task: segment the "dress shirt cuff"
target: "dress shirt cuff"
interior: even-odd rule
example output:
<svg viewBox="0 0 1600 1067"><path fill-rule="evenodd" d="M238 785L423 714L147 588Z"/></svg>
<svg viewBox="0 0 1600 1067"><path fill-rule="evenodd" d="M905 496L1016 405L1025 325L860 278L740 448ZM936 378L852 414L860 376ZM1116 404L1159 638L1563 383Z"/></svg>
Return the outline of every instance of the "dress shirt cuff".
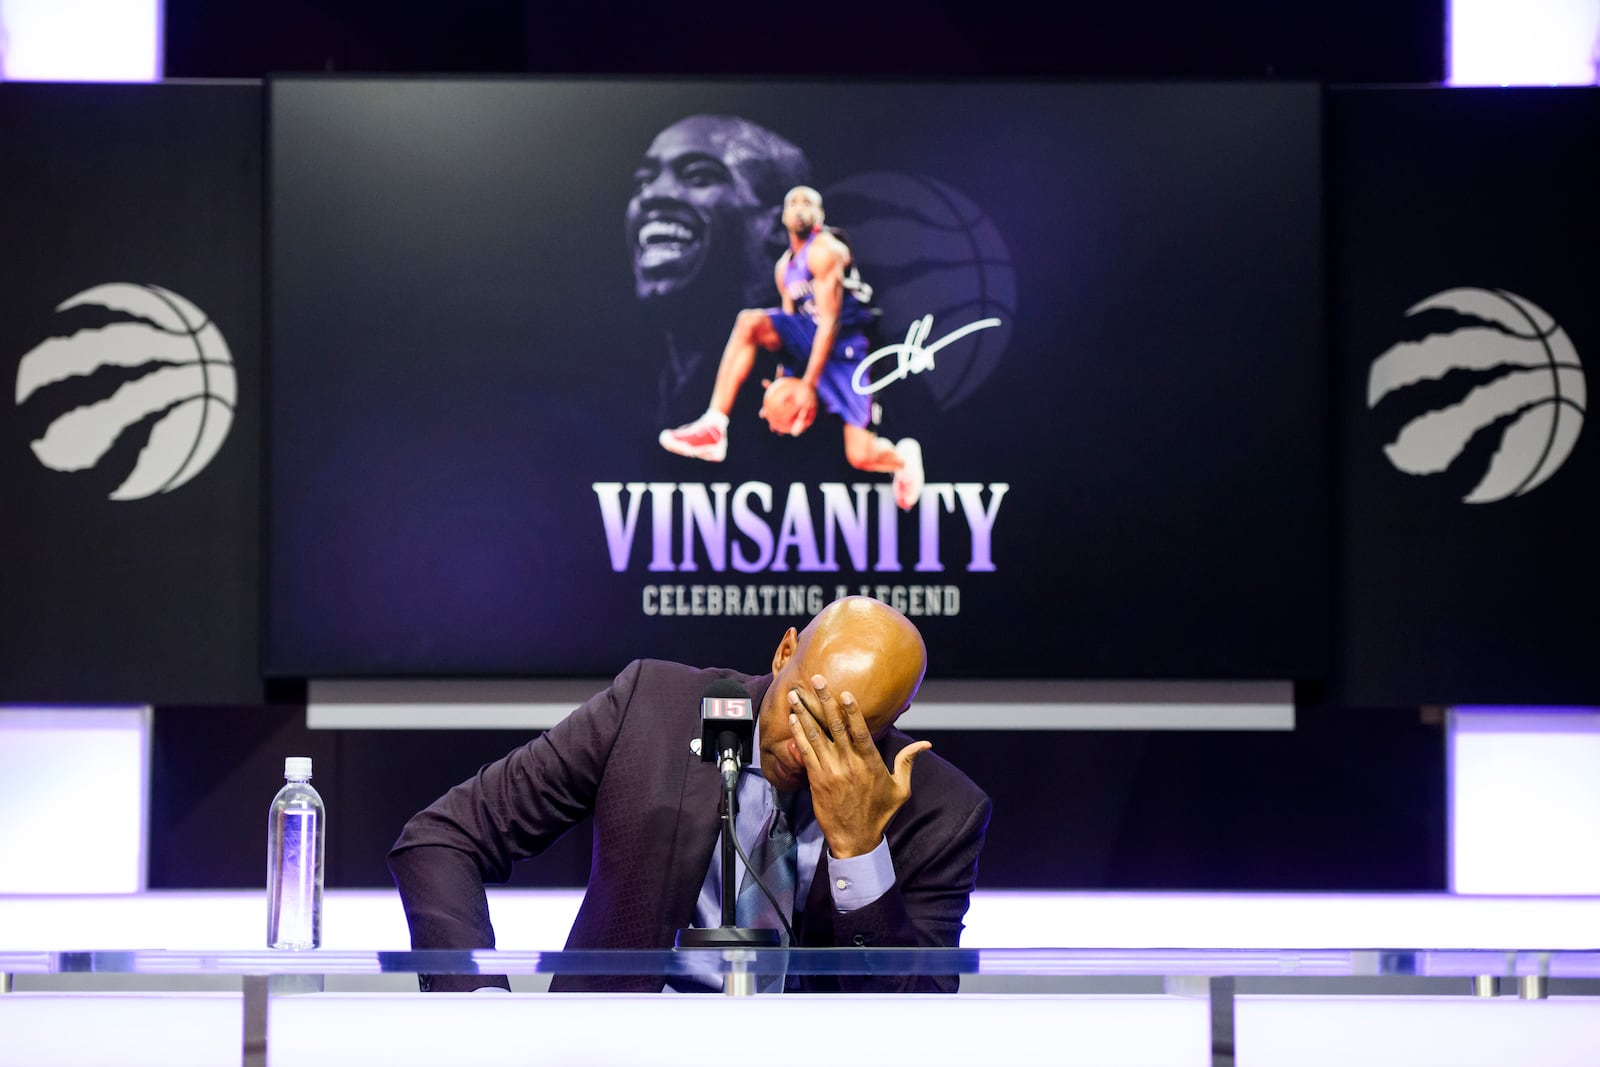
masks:
<svg viewBox="0 0 1600 1067"><path fill-rule="evenodd" d="M841 859L828 855L828 874L833 902L836 910L842 913L851 912L874 902L895 884L895 873L886 838L881 840L874 850L864 855Z"/></svg>

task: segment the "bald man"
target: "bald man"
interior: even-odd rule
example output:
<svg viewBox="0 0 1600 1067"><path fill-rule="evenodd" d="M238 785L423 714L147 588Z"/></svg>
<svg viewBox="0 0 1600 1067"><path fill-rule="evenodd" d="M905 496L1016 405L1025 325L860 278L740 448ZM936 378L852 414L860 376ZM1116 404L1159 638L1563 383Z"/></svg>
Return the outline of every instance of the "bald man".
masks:
<svg viewBox="0 0 1600 1067"><path fill-rule="evenodd" d="M513 863L536 855L584 816L594 816L594 850L589 885L566 944L567 949L672 948L679 929L720 923L719 771L689 747L700 735L699 701L711 682L728 678L745 688L758 712L754 761L741 773L738 836L753 839L777 803L794 812L799 861L791 922L797 946L954 947L958 944L991 809L989 798L961 772L893 725L914 699L927 665L922 638L910 620L878 601L853 596L827 606L802 630L788 629L777 644L769 673L756 675L649 660L632 662L610 685L540 737L485 768L408 821L389 857L416 949L494 947L484 885L507 881ZM791 991L955 991L956 975L790 976ZM658 991L661 976L556 976L552 991ZM422 976L423 989L460 990L508 983L497 976Z"/></svg>

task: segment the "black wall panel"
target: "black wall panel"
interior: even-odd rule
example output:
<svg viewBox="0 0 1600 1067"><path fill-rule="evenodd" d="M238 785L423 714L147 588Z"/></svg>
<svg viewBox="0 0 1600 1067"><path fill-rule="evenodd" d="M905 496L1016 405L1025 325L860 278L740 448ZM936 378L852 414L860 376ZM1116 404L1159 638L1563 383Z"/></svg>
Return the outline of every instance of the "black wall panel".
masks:
<svg viewBox="0 0 1600 1067"><path fill-rule="evenodd" d="M1237 891L1443 891L1446 887L1444 731L1403 709L1308 708L1293 732L1075 731L936 731L923 735L990 793L996 806L979 872L980 888ZM156 719L150 874L152 888L248 888L263 884L262 835L267 807L281 782L284 755L311 755L329 814L328 881L339 887L389 887L384 857L407 817L533 735L515 731L357 730L307 731L296 709L159 709ZM512 885L564 887L586 884L590 851L588 823L582 823L539 858L517 866ZM915 733L914 711L904 725Z"/></svg>
<svg viewBox="0 0 1600 1067"><path fill-rule="evenodd" d="M1337 463L1336 695L1352 704L1592 704L1600 698L1600 439L1586 423L1590 377L1600 365L1600 312L1592 250L1600 240L1600 90L1578 89L1336 91L1329 95L1330 312Z"/></svg>
<svg viewBox="0 0 1600 1067"><path fill-rule="evenodd" d="M259 701L263 697L257 658L259 599L259 466L261 451L261 89L254 84L125 86L0 84L0 126L5 162L0 171L0 241L9 269L0 308L0 375L16 389L0 412L0 486L5 487L0 540L0 701L119 703Z"/></svg>

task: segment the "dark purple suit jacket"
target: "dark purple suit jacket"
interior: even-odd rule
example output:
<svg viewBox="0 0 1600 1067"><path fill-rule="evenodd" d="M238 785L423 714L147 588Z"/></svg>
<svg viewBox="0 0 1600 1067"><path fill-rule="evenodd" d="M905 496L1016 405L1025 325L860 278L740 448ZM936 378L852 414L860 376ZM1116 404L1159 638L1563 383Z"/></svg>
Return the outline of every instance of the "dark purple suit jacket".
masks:
<svg viewBox="0 0 1600 1067"><path fill-rule="evenodd" d="M672 947L678 930L690 925L719 834L719 778L716 767L690 751L690 742L700 736L699 700L712 680L731 679L748 688L757 709L772 678L646 659L630 664L612 683L557 725L455 788L408 821L388 857L402 899L415 949L492 947L495 943L483 885L507 881L514 862L537 855L572 825L594 815L594 849L586 893L567 941L567 949L648 949ZM795 933L800 946L954 947L958 945L991 808L990 800L969 778L931 751L914 762L911 796L885 832L896 874L896 885L875 902L851 913L836 913L829 895L825 849ZM802 989L955 991L956 975L800 979ZM659 991L660 976L600 979L557 975L552 990ZM424 989L468 989L506 981L496 976L424 976ZM892 727L877 742L887 765L912 738Z"/></svg>

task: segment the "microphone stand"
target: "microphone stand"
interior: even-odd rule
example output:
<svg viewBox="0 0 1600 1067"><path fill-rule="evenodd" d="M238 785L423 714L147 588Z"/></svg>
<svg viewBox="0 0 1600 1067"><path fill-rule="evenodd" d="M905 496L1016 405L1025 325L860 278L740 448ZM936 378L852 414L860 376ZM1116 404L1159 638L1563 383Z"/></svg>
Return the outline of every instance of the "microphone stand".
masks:
<svg viewBox="0 0 1600 1067"><path fill-rule="evenodd" d="M721 767L722 785L719 807L721 822L721 928L737 928L736 913L737 894L729 891L729 887L735 885L735 860L736 850L734 846L738 806L737 793L737 764L725 757Z"/></svg>
<svg viewBox="0 0 1600 1067"><path fill-rule="evenodd" d="M775 948L782 945L780 932L774 929L738 927L736 918L737 888L735 877L738 762L735 749L732 753L725 749L720 764L722 783L719 811L721 819L721 925L713 928L682 927L677 933L675 943L676 948L713 948L736 949ZM734 969L725 975L724 991L730 995L748 995L755 992L754 975L745 970L749 958L741 954L724 954Z"/></svg>

